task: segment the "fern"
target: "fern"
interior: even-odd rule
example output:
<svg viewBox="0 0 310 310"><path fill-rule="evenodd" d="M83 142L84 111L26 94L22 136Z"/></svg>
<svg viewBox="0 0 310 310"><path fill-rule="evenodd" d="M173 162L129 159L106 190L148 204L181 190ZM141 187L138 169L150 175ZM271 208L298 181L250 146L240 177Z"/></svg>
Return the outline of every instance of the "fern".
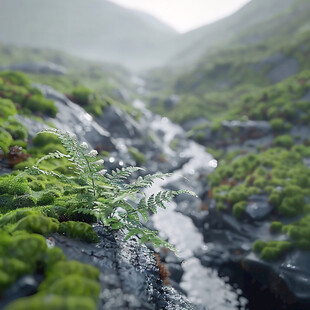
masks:
<svg viewBox="0 0 310 310"><path fill-rule="evenodd" d="M76 204L77 206L75 212L83 214L96 216L103 225L112 229L123 230L127 232L125 240L127 240L133 236L139 237L141 243L150 242L156 247L163 246L168 248L174 250L173 246L161 239L156 232L148 229L142 224L141 217L146 223L148 220L149 213L156 213L159 208L165 209L168 202L169 202L176 196L183 193L196 196L194 193L186 190L174 191L160 191L147 197L143 190L152 186L157 179L163 180L172 174L167 174L157 173L152 175L140 176L135 180L131 181L132 174L144 169L137 167L129 167L117 169L108 174L103 168L103 160L97 159L97 153L94 149L90 152L86 143L79 144L76 137L56 129L44 129L39 134L49 133L57 136L68 153L64 154L58 151L43 156L34 167L28 169L28 173L50 175L61 179L72 184L71 193L75 195ZM66 158L75 167L74 172L74 176L68 176L40 169L39 165L45 160L53 159Z"/></svg>

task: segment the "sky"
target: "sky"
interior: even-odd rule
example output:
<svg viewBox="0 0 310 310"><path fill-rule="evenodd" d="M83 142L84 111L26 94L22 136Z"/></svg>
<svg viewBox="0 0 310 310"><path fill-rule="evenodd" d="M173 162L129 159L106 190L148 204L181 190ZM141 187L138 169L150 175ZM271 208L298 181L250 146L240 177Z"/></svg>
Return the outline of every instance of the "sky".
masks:
<svg viewBox="0 0 310 310"><path fill-rule="evenodd" d="M148 13L156 17L160 20L173 27L178 31L183 33L209 23L211 23L233 13L251 0L110 0L110 1L126 7L143 11Z"/></svg>

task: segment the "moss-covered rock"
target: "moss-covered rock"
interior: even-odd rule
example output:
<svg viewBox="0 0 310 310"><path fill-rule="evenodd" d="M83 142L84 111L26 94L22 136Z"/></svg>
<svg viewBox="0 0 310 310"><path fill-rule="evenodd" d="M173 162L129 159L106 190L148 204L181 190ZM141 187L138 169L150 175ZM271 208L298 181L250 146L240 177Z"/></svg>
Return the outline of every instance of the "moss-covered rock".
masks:
<svg viewBox="0 0 310 310"><path fill-rule="evenodd" d="M274 141L274 144L277 146L288 148L290 148L293 144L293 138L289 135L280 135L282 136L278 136Z"/></svg>
<svg viewBox="0 0 310 310"><path fill-rule="evenodd" d="M246 206L247 206L247 202L245 201L241 201L233 205L233 214L237 219L241 219L245 212Z"/></svg>
<svg viewBox="0 0 310 310"><path fill-rule="evenodd" d="M38 212L30 209L22 209L20 210L15 210L10 212L6 214L0 218L0 228L2 228L6 225L10 224L14 224L26 217L32 215L38 215Z"/></svg>
<svg viewBox="0 0 310 310"><path fill-rule="evenodd" d="M30 208L35 206L37 201L34 197L28 194L24 195L22 195L15 198L12 203L11 205L11 209L24 208Z"/></svg>
<svg viewBox="0 0 310 310"><path fill-rule="evenodd" d="M9 148L13 140L13 139L9 132L7 131L2 127L0 127L0 149L5 155L9 152Z"/></svg>
<svg viewBox="0 0 310 310"><path fill-rule="evenodd" d="M57 197L60 197L60 193L58 191L52 190L47 190L42 193L37 202L37 204L41 206L45 205L49 205L54 203Z"/></svg>
<svg viewBox="0 0 310 310"><path fill-rule="evenodd" d="M97 310L96 304L91 298L87 297L68 296L48 295L35 295L35 296L23 298L17 300L6 306L4 310L43 310L41 309L48 310Z"/></svg>
<svg viewBox="0 0 310 310"><path fill-rule="evenodd" d="M68 275L64 277L61 277L57 279L48 286L46 286L44 290L39 290L40 294L44 295L48 294L52 294L64 296L70 296L83 297L83 296L92 298L94 300L98 299L100 291L100 286L99 282L90 279L86 277L82 277L76 274L71 274L73 275Z"/></svg>
<svg viewBox="0 0 310 310"><path fill-rule="evenodd" d="M0 117L3 119L7 118L16 114L17 112L15 106L11 100L7 99L0 98Z"/></svg>
<svg viewBox="0 0 310 310"><path fill-rule="evenodd" d="M256 252L260 254L260 258L264 260L276 260L280 258L288 252L292 247L292 243L288 241L270 241L266 242L258 240L253 245L253 251Z"/></svg>
<svg viewBox="0 0 310 310"><path fill-rule="evenodd" d="M283 224L281 222L277 221L273 221L270 225L270 231L273 233L278 233L282 231Z"/></svg>
<svg viewBox="0 0 310 310"><path fill-rule="evenodd" d="M43 235L48 235L49 233L58 231L59 225L59 224L58 220L41 215L28 215L17 222L16 226L14 230L16 231L20 230L24 230L30 233L37 233Z"/></svg>
<svg viewBox="0 0 310 310"><path fill-rule="evenodd" d="M66 222L64 222L60 224L59 229L59 233L60 233L72 238L76 238L84 241L91 242L98 242L98 237L94 230L93 230L92 226L86 223L70 221Z"/></svg>
<svg viewBox="0 0 310 310"><path fill-rule="evenodd" d="M11 175L0 178L0 194L19 195L23 195L28 194L30 193L30 189L26 179L16 176Z"/></svg>

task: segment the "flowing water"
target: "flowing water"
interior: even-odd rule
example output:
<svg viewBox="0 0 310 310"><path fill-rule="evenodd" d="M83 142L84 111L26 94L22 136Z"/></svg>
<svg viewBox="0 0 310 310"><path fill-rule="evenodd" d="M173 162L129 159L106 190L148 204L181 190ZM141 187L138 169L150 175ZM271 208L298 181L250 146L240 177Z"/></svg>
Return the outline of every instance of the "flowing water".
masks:
<svg viewBox="0 0 310 310"><path fill-rule="evenodd" d="M173 201L166 210L161 210L152 217L155 226L163 236L168 237L170 242L176 247L184 261L183 265L184 273L181 284L181 286L187 293L190 300L194 303L205 306L211 310L222 310L245 309L247 300L241 296L242 292L235 289L227 283L227 279L223 279L218 276L217 272L209 268L202 266L199 260L193 256L194 251L198 249L207 249L209 245L204 243L202 234L197 229L190 218L180 213L176 212L176 205ZM193 178L199 172L209 173L217 166L217 162L206 152L204 147L198 144L193 141L189 140L187 148L179 156L191 158L180 170L174 171L172 177L165 181L158 181L148 194L159 191L168 182L170 183L175 180L184 175L191 175ZM171 141L177 135L186 135L180 126L173 123L168 119L152 114L145 106L143 102L136 100L133 105L144 112L145 120L153 130L161 136L164 149L167 154L173 152L169 146Z"/></svg>

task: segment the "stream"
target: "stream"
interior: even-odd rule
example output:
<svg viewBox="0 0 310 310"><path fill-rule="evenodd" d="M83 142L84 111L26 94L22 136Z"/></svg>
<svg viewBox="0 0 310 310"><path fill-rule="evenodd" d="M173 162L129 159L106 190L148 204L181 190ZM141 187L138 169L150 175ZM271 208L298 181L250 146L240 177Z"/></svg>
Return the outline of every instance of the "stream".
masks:
<svg viewBox="0 0 310 310"><path fill-rule="evenodd" d="M152 218L155 226L163 237L167 237L172 244L176 247L184 261L183 265L184 273L181 284L182 289L186 290L188 298L194 303L205 306L210 310L219 310L246 309L247 300L242 295L242 291L229 285L227 278L220 278L215 270L202 266L200 262L194 255L194 250L203 249L207 250L210 245L204 243L202 235L195 226L190 218L176 211L176 203L172 202L166 210L160 210ZM149 194L162 190L164 185L172 182L183 176L188 177L188 183L190 183L190 178L194 178L198 173L207 174L217 167L217 161L213 159L211 155L205 151L204 147L188 139L188 145L186 149L181 152L180 157L190 157L189 161L180 169L173 172L171 177L164 181L159 181L146 193ZM147 109L142 101L136 100L133 105L140 109L144 115L145 120L156 134L161 137L164 149L167 154L174 152L169 148L170 143L176 135L185 135L184 131L179 125L172 123L169 119L155 115ZM194 192L196 188L191 188Z"/></svg>

